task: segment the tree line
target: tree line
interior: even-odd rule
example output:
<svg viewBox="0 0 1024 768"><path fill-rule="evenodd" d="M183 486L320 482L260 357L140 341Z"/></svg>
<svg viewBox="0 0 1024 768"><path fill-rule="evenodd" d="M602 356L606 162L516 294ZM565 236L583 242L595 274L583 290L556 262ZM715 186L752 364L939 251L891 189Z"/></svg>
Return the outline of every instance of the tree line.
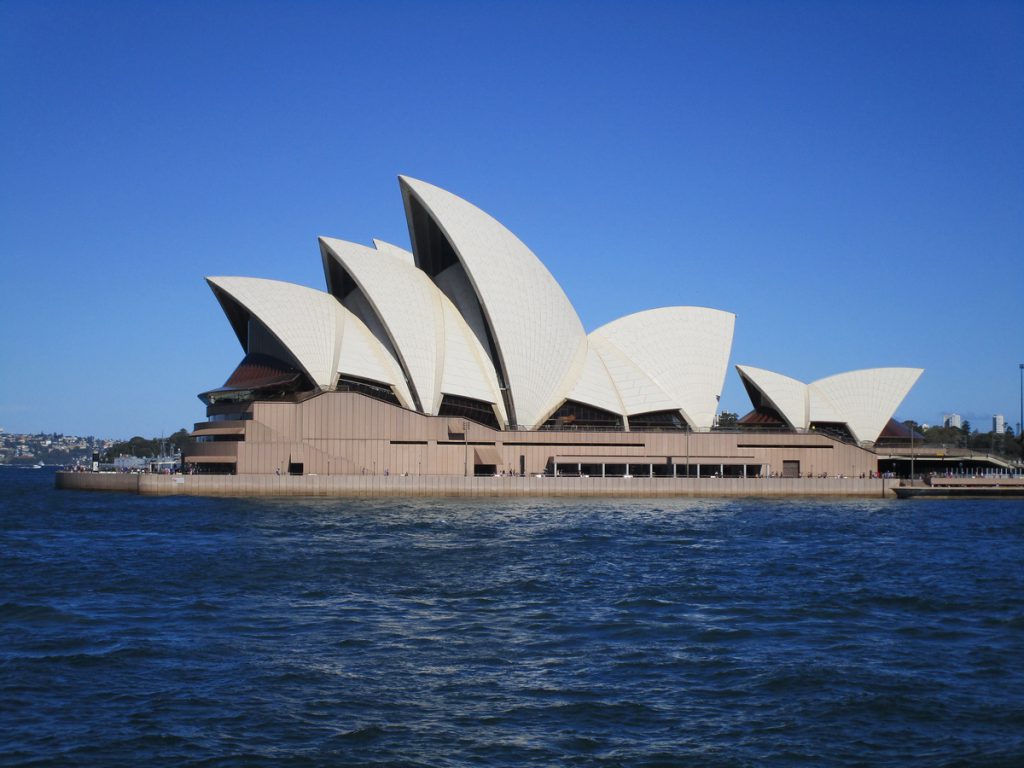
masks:
<svg viewBox="0 0 1024 768"><path fill-rule="evenodd" d="M1024 446L1020 435L1015 435L1011 426L1007 425L1005 433L999 435L993 431L985 432L973 430L969 421L964 420L961 427L932 426L924 428L912 420L906 420L904 424L922 436L924 445L967 449L981 453L996 454L1018 459L1024 456Z"/></svg>
<svg viewBox="0 0 1024 768"><path fill-rule="evenodd" d="M105 462L111 462L119 456L150 457L161 455L162 453L173 454L181 450L191 439L187 430L183 428L166 437L156 438L146 438L139 436L135 436L126 441L114 443L106 450L101 458Z"/></svg>

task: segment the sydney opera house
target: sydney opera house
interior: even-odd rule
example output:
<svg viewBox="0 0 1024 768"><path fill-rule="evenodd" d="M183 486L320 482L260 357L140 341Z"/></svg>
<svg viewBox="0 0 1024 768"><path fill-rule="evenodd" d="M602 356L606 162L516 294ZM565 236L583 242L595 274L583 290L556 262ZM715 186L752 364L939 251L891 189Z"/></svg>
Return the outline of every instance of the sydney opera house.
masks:
<svg viewBox="0 0 1024 768"><path fill-rule="evenodd" d="M223 386L201 393L208 419L195 425L193 446L183 458L195 471L239 474L564 475L656 477L861 476L879 469L875 446L902 435L892 416L922 371L912 368L883 368L840 373L808 383L746 364L735 367L752 401L752 411L726 430L717 424L718 401L728 369L736 316L726 311L688 306L659 308L628 315L587 333L562 288L530 249L498 221L463 199L426 182L399 177L412 251L374 239L372 247L325 237L319 240L327 290L253 277L212 277L207 279L242 347L243 357Z"/></svg>

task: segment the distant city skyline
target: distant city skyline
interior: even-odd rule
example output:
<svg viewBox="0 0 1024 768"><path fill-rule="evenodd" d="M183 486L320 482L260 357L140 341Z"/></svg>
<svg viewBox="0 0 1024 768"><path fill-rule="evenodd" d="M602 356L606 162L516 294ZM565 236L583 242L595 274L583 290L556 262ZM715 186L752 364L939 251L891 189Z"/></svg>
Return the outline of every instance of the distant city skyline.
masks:
<svg viewBox="0 0 1024 768"><path fill-rule="evenodd" d="M933 424L952 411L982 430L999 414L1018 432L1024 227L1024 5L1005 2L841 5L798 2L758 5L636 4L452 5L445 14L429 4L243 5L14 2L0 4L0 91L5 105L0 162L0 302L7 320L0 341L0 422L8 432L158 437L204 419L197 393L222 384L242 354L202 278L207 275L262 275L323 289L316 236L409 245L396 176L409 173L471 200L509 226L549 267L590 331L619 316L654 306L694 304L737 314L730 368L719 409L741 414L751 408L733 364L756 365L806 382L858 367L915 366L925 371L895 416Z"/></svg>

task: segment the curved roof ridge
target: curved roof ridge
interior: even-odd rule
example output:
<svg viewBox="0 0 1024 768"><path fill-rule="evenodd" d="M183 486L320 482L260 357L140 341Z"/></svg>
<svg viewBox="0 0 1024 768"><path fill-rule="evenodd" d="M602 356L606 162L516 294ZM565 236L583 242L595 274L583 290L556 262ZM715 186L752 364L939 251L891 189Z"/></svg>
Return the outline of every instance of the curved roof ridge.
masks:
<svg viewBox="0 0 1024 768"><path fill-rule="evenodd" d="M796 379L779 373L751 366L737 364L735 367L741 378L755 387L776 412L794 429L806 429L809 425L808 385Z"/></svg>
<svg viewBox="0 0 1024 768"><path fill-rule="evenodd" d="M711 312L727 314L736 317L735 313L720 309L701 305L662 305L662 306L647 308L634 311L618 317L611 320L594 329L591 333L600 330L605 327L624 320L638 316L661 312L667 310L705 310Z"/></svg>
<svg viewBox="0 0 1024 768"><path fill-rule="evenodd" d="M437 296L442 306L444 318L444 364L438 393L462 396L492 403L497 410L499 424L507 427L508 419L496 374L489 358L479 341L453 303L438 289Z"/></svg>
<svg viewBox="0 0 1024 768"><path fill-rule="evenodd" d="M713 425L728 366L735 321L734 313L709 308L678 306L641 311L612 321L592 332L589 337L603 339L614 346L640 368L670 397L692 428L708 430Z"/></svg>
<svg viewBox="0 0 1024 768"><path fill-rule="evenodd" d="M240 277L208 277L207 281L220 300L224 296L258 319L292 356L313 382L322 389L331 389L336 385L339 373L381 382L394 387L400 402L408 408L412 401L398 364L362 321L326 292L292 283L262 278Z"/></svg>
<svg viewBox="0 0 1024 768"><path fill-rule="evenodd" d="M507 228L491 216L462 198L431 184L401 175L399 179L405 202L417 265L422 267L427 257L417 239L418 216L414 214L414 200L438 227L464 270L484 314L497 354L495 364L501 368L518 425L538 426L553 402L563 397L567 382L577 378L586 358L586 334L571 303L544 264Z"/></svg>
<svg viewBox="0 0 1024 768"><path fill-rule="evenodd" d="M206 280L228 314L228 307L224 305L224 296L241 307L251 316L255 316L293 357L310 379L319 387L326 389L333 387L336 381L340 343L346 318L344 309L330 294L298 284L262 278L227 276L206 277ZM248 354L248 340L243 340L239 327L234 327L241 343Z"/></svg>
<svg viewBox="0 0 1024 768"><path fill-rule="evenodd" d="M884 367L880 368L861 369L835 374L815 381L808 385L811 391L828 398L836 406L856 440L863 442L874 442L922 373L924 369L905 367Z"/></svg>
<svg viewBox="0 0 1024 768"><path fill-rule="evenodd" d="M422 411L429 412L435 405L443 347L437 342L443 335L443 319L440 306L432 292L424 287L423 281L433 287L426 275L404 260L384 251L337 239L321 237L320 241L329 256L338 262L360 289L387 335L398 357L398 361L409 383L412 396Z"/></svg>
<svg viewBox="0 0 1024 768"><path fill-rule="evenodd" d="M626 416L655 411L668 410L678 410L678 406L664 390L624 352L607 340L593 336L589 339L591 347L596 350L611 379L619 398Z"/></svg>
<svg viewBox="0 0 1024 768"><path fill-rule="evenodd" d="M385 250L375 250L357 244L330 238L321 238L322 245L328 255L337 261L359 287L391 340L421 411L435 416L438 412L443 394L459 395L493 403L498 406L500 423L507 423L496 375L484 351L462 316L452 303L424 272L408 261Z"/></svg>
<svg viewBox="0 0 1024 768"><path fill-rule="evenodd" d="M607 367L596 346L588 342L587 356L577 381L568 391L562 401L569 399L599 408L626 417L626 409L621 396ZM561 402L553 408L552 413L560 406Z"/></svg>
<svg viewBox="0 0 1024 768"><path fill-rule="evenodd" d="M376 250L395 257L411 266L415 266L415 258L412 252L398 246L382 240L374 238L372 241Z"/></svg>

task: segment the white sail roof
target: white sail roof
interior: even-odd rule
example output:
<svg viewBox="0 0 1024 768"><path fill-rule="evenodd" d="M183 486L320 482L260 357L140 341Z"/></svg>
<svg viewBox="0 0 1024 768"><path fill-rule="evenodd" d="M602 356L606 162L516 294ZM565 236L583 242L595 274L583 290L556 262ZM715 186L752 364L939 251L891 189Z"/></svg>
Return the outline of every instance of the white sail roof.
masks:
<svg viewBox="0 0 1024 768"><path fill-rule="evenodd" d="M894 367L857 370L839 374L812 382L809 387L822 393L836 405L845 418L845 422L856 439L860 441L875 441L909 391L923 372L923 369Z"/></svg>
<svg viewBox="0 0 1024 768"><path fill-rule="evenodd" d="M671 399L673 408L678 409L694 429L710 429L714 421L728 363L735 319L732 313L698 307L667 307L637 313L618 319L592 332L591 337L610 344L634 363Z"/></svg>
<svg viewBox="0 0 1024 768"><path fill-rule="evenodd" d="M495 372L480 344L452 303L424 273L412 264L412 254L395 246L375 250L357 244L330 238L320 238L321 245L327 255L342 266L359 288L390 340L408 377L423 412L437 415L443 394L460 395L498 405L500 423L507 423Z"/></svg>
<svg viewBox="0 0 1024 768"><path fill-rule="evenodd" d="M441 393L467 397L491 403L496 407L499 424L507 427L508 420L495 371L484 349L452 302L442 292L437 292L443 308L444 322L444 362L440 388Z"/></svg>
<svg viewBox="0 0 1024 768"><path fill-rule="evenodd" d="M208 277L207 281L216 292L220 292L260 321L288 351L311 380L319 387L329 389L335 386L339 373L379 382L393 386L400 401L407 407L412 401L398 365L364 324L328 293L282 281L243 277Z"/></svg>
<svg viewBox="0 0 1024 768"><path fill-rule="evenodd" d="M806 426L812 423L819 422L846 423L847 417L830 397L822 391L812 386L807 385L808 414Z"/></svg>
<svg viewBox="0 0 1024 768"><path fill-rule="evenodd" d="M345 321L343 309L333 297L326 293L295 284L273 280L244 277L206 277L207 281L216 292L220 291L255 317L277 338L311 380L319 387L332 388L336 382L341 338Z"/></svg>
<svg viewBox="0 0 1024 768"><path fill-rule="evenodd" d="M740 375L760 392L765 398L794 428L807 429L811 424L824 422L845 424L854 438L860 442L875 442L897 408L923 371L917 368L887 368L867 369L841 373L806 384L780 374L748 366L737 366Z"/></svg>
<svg viewBox="0 0 1024 768"><path fill-rule="evenodd" d="M596 350L612 381L627 416L636 414L667 410L678 410L678 405L634 362L614 345L601 337L591 334L589 341L591 348Z"/></svg>
<svg viewBox="0 0 1024 768"><path fill-rule="evenodd" d="M491 331L497 354L495 364L502 369L519 424L534 427L563 399L565 393L579 377L587 354L586 335L573 307L548 270L520 240L495 219L466 201L444 190L424 182L402 176L400 182L408 207L410 195L415 197L447 238L473 287ZM410 230L415 225L410 217Z"/></svg>
<svg viewBox="0 0 1024 768"><path fill-rule="evenodd" d="M444 334L444 320L436 289L425 275L407 262L388 253L350 242L322 237L319 242L329 255L338 261L359 287L388 336L410 381L415 398L426 412L434 412L441 396L439 391L441 368L439 356L443 350L437 342Z"/></svg>
<svg viewBox="0 0 1024 768"><path fill-rule="evenodd" d="M400 247L378 239L373 239L374 246L379 252L393 256L405 262L411 266L415 266L415 262L414 255L409 251Z"/></svg>
<svg viewBox="0 0 1024 768"><path fill-rule="evenodd" d="M792 429L806 429L809 423L808 406L808 394L806 384L795 379L770 371L750 366L737 365L736 369L742 378L754 386L768 402L788 423Z"/></svg>
<svg viewBox="0 0 1024 768"><path fill-rule="evenodd" d="M567 394L566 399L590 405L620 415L626 415L626 409L617 389L596 345L588 343L588 353L579 379Z"/></svg>

